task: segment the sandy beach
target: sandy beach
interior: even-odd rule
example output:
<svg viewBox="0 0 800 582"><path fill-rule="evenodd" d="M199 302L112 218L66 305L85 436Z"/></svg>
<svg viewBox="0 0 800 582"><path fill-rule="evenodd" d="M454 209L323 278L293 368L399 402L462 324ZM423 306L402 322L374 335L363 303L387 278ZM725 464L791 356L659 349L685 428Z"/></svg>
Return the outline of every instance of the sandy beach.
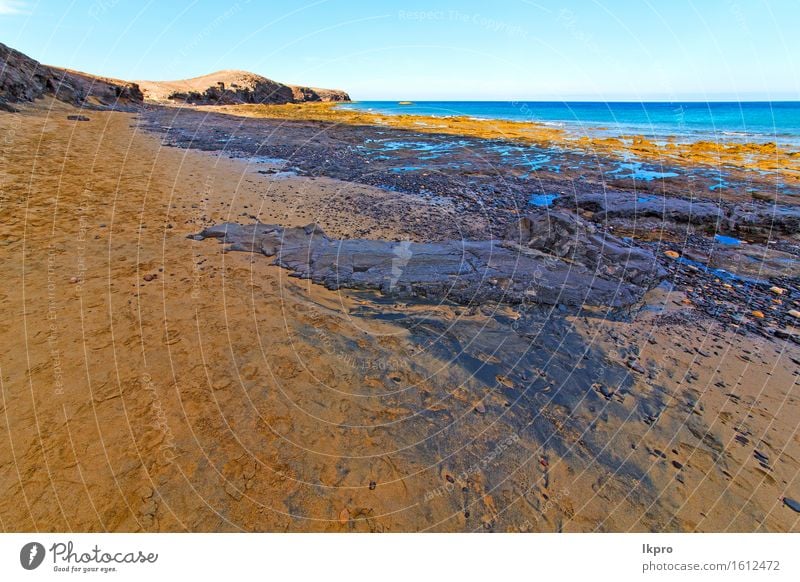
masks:
<svg viewBox="0 0 800 582"><path fill-rule="evenodd" d="M412 177L380 169L356 176L345 162L326 165L316 159L352 159L367 136L395 128L320 120L314 111L275 122L166 107L130 112L80 110L55 100L41 100L0 116L2 131L2 309L2 442L0 449L0 528L10 531L799 531L798 515L782 500L800 497L797 378L800 356L792 314L798 297L791 271L769 272L769 284L751 287L664 256L669 240L683 240L695 260L714 258L735 272L744 259L709 250L706 227L677 219L665 227L668 235L648 243L642 224L598 207L582 210L634 233L669 274L634 306L595 313L562 305L460 304L435 298L389 296L366 289L331 289L296 276L256 252L227 252L225 243L190 238L213 225L263 223L298 228L315 222L330 238L417 242L476 239L499 232L528 210L526 198L494 207L456 194L466 181L438 168L422 191ZM781 255L797 249L790 233L764 234L755 218L749 228L751 244ZM447 130L431 138L499 139ZM244 145L251 130L269 138L252 152ZM279 147L297 150L286 134L308 146L294 156L277 156ZM541 179L550 185L565 179L544 171Z"/></svg>

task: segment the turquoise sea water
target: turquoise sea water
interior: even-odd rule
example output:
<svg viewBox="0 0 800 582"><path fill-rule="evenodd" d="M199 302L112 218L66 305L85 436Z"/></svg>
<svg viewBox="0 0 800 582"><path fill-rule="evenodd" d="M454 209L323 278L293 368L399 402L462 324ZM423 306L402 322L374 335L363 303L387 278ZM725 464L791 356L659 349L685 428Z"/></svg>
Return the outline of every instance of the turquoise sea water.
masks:
<svg viewBox="0 0 800 582"><path fill-rule="evenodd" d="M800 101L764 102L688 102L681 103L641 102L491 102L469 101L428 101L402 105L393 101L366 101L340 105L340 107L394 114L411 114L441 116L467 116L480 118L538 122L556 126L580 135L641 135L660 141L672 137L679 141L694 141L699 140L724 141L775 142L800 146Z"/></svg>

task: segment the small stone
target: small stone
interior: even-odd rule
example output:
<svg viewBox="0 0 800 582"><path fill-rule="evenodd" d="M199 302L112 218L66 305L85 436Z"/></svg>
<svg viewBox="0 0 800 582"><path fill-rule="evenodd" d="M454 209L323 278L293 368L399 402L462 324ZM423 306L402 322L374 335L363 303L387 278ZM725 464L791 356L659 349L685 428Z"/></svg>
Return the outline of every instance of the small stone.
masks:
<svg viewBox="0 0 800 582"><path fill-rule="evenodd" d="M370 481L369 486L369 490L375 490L377 485L375 481Z"/></svg>
<svg viewBox="0 0 800 582"><path fill-rule="evenodd" d="M783 503L788 507L794 511L800 513L800 502L788 497L783 497Z"/></svg>
<svg viewBox="0 0 800 582"><path fill-rule="evenodd" d="M676 460L674 460L673 459L672 464L676 469L680 470L683 468L683 464Z"/></svg>
<svg viewBox="0 0 800 582"><path fill-rule="evenodd" d="M340 511L338 518L340 523L341 524L345 525L349 522L350 518L350 514L349 509L346 507Z"/></svg>
<svg viewBox="0 0 800 582"><path fill-rule="evenodd" d="M793 309L788 311L788 315L792 317L800 319L800 311L798 311Z"/></svg>
<svg viewBox="0 0 800 582"><path fill-rule="evenodd" d="M772 286L770 289L771 292L777 294L777 295L781 295L785 294L787 290L776 286Z"/></svg>
<svg viewBox="0 0 800 582"><path fill-rule="evenodd" d="M759 310L755 310L751 312L751 314L752 316L759 319L763 319L765 316L763 312Z"/></svg>
<svg viewBox="0 0 800 582"><path fill-rule="evenodd" d="M79 278L74 276L70 278L70 283L74 284L79 282Z"/></svg>
<svg viewBox="0 0 800 582"><path fill-rule="evenodd" d="M608 400L615 394L615 391L604 384L600 383L593 383L592 388L600 393L604 397Z"/></svg>
<svg viewBox="0 0 800 582"><path fill-rule="evenodd" d="M143 276L144 281L145 281L149 282L153 280L158 276L154 274L147 274Z"/></svg>
<svg viewBox="0 0 800 582"><path fill-rule="evenodd" d="M628 367L638 373L643 374L646 372L646 371L637 360L633 359L629 359L627 363Z"/></svg>
<svg viewBox="0 0 800 582"><path fill-rule="evenodd" d="M237 501L241 499L243 495L241 491L232 483L228 481L225 486L225 492Z"/></svg>
<svg viewBox="0 0 800 582"><path fill-rule="evenodd" d="M477 401L474 405L474 409L477 413L481 414L485 414L486 410L486 409L482 401Z"/></svg>
<svg viewBox="0 0 800 582"><path fill-rule="evenodd" d="M679 258L680 254L675 251L671 250L664 251L664 255L670 258L675 259Z"/></svg>
<svg viewBox="0 0 800 582"><path fill-rule="evenodd" d="M68 114L67 119L71 121L90 121L90 118L84 115L69 115Z"/></svg>

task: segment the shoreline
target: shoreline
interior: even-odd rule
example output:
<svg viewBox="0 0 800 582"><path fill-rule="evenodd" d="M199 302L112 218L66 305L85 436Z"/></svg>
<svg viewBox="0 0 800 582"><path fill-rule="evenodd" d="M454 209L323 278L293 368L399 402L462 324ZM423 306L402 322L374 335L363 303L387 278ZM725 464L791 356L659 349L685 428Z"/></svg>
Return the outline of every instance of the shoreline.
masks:
<svg viewBox="0 0 800 582"><path fill-rule="evenodd" d="M800 151L779 146L772 142L714 142L699 140L685 143L670 141L662 145L640 135L625 135L614 137L569 135L567 130L532 121L475 118L467 116L432 116L409 114L391 114L344 109L341 103L309 103L289 105L244 105L199 106L197 110L248 117L391 127L431 133L439 133L486 139L502 139L548 147L567 149L579 148L587 155L600 154L626 160L632 157L659 164L672 164L688 168L699 165L718 169L722 172L732 169L745 171L768 172L785 181L787 186L800 191Z"/></svg>
<svg viewBox="0 0 800 582"><path fill-rule="evenodd" d="M354 107L366 103L398 103L393 101L380 102L362 101L350 101L333 104L340 109L392 116L415 115L425 116L435 119L446 119L458 117L480 122L504 122L536 125L564 130L573 139L584 137L596 139L616 139L628 143L637 138L644 138L661 147L674 143L689 145L699 142L708 142L757 147L772 143L791 152L800 152L800 135L791 133L769 134L719 129L712 131L701 129L687 129L685 133L671 132L668 126L661 126L655 122L638 126L633 122L616 122L610 121L567 119L536 120L484 115L442 114L410 114L399 110L393 111L381 110L379 106L362 108ZM458 104L462 103L549 104L562 102L528 102L506 101L495 102L473 101L457 101L452 103ZM800 106L800 101L787 100L778 102L741 102L741 104L778 103L790 103ZM682 105L688 103L654 102L646 102L646 104L667 104ZM601 102L584 101L586 102L566 102L570 104L589 104L594 105ZM623 104L639 104L639 102L610 102L606 105ZM441 103L434 101L410 102L416 104ZM624 129L611 130L614 125ZM656 128L663 130L651 133ZM729 102L711 102L716 104Z"/></svg>

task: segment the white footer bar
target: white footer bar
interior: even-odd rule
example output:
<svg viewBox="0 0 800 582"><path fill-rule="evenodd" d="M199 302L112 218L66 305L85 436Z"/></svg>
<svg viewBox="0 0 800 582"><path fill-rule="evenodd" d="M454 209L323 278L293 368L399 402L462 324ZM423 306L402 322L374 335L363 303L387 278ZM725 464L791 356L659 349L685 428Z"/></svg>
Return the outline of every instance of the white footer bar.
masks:
<svg viewBox="0 0 800 582"><path fill-rule="evenodd" d="M388 581L429 580L541 580L543 575L573 580L648 580L800 580L800 534L380 534L4 534L0 536L0 580L165 580L188 575L207 579L236 580L245 575L261 575L262 580Z"/></svg>

